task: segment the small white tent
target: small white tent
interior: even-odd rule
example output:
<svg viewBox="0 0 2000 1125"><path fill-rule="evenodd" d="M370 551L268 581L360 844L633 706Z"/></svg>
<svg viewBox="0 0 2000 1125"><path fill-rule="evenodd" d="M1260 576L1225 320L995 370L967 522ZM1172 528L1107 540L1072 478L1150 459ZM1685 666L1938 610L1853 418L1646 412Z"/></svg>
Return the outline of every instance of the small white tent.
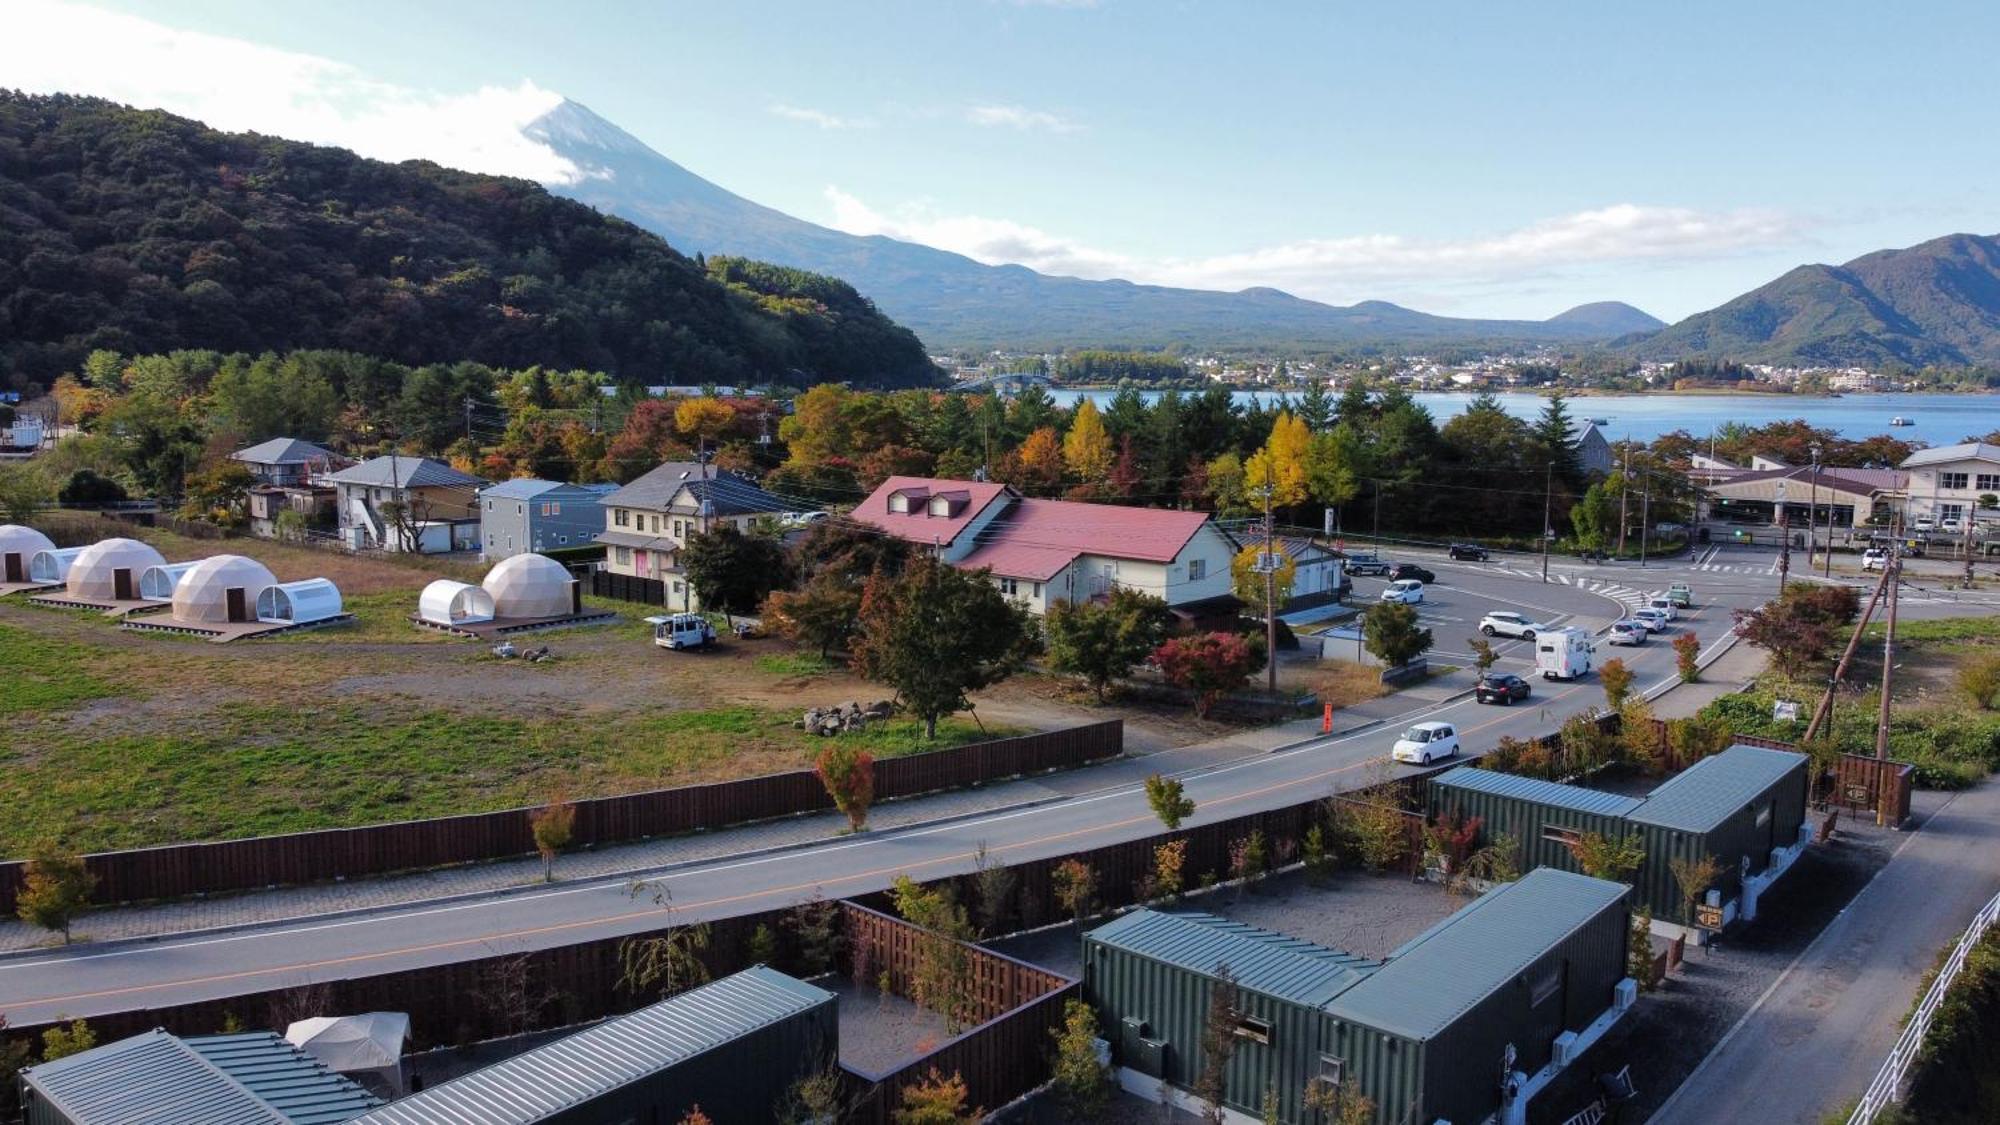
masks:
<svg viewBox="0 0 2000 1125"><path fill-rule="evenodd" d="M140 576L140 595L143 599L153 601L172 601L174 591L182 577L198 565L198 561L164 564L147 568Z"/></svg>
<svg viewBox="0 0 2000 1125"><path fill-rule="evenodd" d="M81 601L129 601L138 599L138 579L147 568L164 564L166 559L149 544L128 538L110 538L87 547L73 560L67 575L66 589L67 597Z"/></svg>
<svg viewBox="0 0 2000 1125"><path fill-rule="evenodd" d="M376 1072L390 1079L396 1091L402 1092L401 1061L410 1021L406 1013L377 1012L343 1017L314 1017L290 1023L285 1033L286 1041L318 1060L332 1070L339 1073Z"/></svg>
<svg viewBox="0 0 2000 1125"><path fill-rule="evenodd" d="M243 623L254 620L259 598L265 589L277 583L274 574L259 561L237 555L219 555L200 561L182 577L173 590L171 615L175 620L195 624Z"/></svg>
<svg viewBox="0 0 2000 1125"><path fill-rule="evenodd" d="M576 612L575 581L564 566L543 555L525 552L506 558L489 571L482 584L492 599L497 616L505 618L542 618L566 616Z"/></svg>
<svg viewBox="0 0 2000 1125"><path fill-rule="evenodd" d="M29 581L30 564L37 553L55 550L54 543L39 531L22 525L0 524L0 582L20 583Z"/></svg>
<svg viewBox="0 0 2000 1125"><path fill-rule="evenodd" d="M259 621L270 623L301 624L327 620L341 615L343 611L342 597L334 583L323 577L268 586L258 595L256 614Z"/></svg>
<svg viewBox="0 0 2000 1125"><path fill-rule="evenodd" d="M494 598L481 587L451 580L439 579L428 584L420 594L419 618L428 623L451 626L489 622L495 617Z"/></svg>
<svg viewBox="0 0 2000 1125"><path fill-rule="evenodd" d="M65 582L75 559L84 552L84 547L44 549L35 553L29 561L29 581L45 584Z"/></svg>

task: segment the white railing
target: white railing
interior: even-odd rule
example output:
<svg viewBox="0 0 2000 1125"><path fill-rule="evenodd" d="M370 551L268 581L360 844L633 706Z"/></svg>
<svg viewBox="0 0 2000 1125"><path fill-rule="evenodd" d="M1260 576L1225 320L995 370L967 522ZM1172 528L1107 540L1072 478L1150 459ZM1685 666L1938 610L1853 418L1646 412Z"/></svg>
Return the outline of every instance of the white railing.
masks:
<svg viewBox="0 0 2000 1125"><path fill-rule="evenodd" d="M1964 932L1918 1005L1882 1067L1871 1082L1848 1121L1848 1125L1870 1125L1876 1115L1898 1100L1909 1069L1921 1050L1932 1019L1972 949L2000 916L2000 895L1984 906Z"/></svg>

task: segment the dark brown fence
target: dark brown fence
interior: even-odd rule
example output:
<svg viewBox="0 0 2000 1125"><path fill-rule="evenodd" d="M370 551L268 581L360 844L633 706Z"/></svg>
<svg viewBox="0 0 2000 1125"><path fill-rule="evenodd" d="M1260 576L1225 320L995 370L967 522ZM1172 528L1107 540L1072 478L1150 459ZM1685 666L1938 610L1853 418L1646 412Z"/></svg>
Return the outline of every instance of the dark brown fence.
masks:
<svg viewBox="0 0 2000 1125"><path fill-rule="evenodd" d="M666 584L660 580L618 574L602 569L590 573L590 592L595 596L655 606L667 606Z"/></svg>
<svg viewBox="0 0 2000 1125"><path fill-rule="evenodd" d="M1856 754L1844 754L1835 760L1831 774L1822 780L1821 799L1823 804L1873 812L1880 810L1882 823L1892 826L1900 825L1908 819L1914 770L1911 763Z"/></svg>
<svg viewBox="0 0 2000 1125"><path fill-rule="evenodd" d="M527 808L236 840L169 845L87 856L88 867L97 878L94 901L116 903L303 883L524 856L535 852ZM577 801L572 847L599 846L827 810L834 806L814 772L802 770L751 778ZM1089 763L1116 756L1123 748L1121 719L1077 727L976 743L876 762L876 798L883 800ZM12 912L21 878L21 862L0 863L0 908Z"/></svg>

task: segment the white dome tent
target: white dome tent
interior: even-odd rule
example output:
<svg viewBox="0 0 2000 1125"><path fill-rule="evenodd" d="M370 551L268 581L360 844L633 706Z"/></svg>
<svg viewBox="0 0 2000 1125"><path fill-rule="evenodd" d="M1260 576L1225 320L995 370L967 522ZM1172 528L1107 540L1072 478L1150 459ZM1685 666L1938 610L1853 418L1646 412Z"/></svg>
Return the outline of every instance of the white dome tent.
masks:
<svg viewBox="0 0 2000 1125"><path fill-rule="evenodd" d="M40 552L55 550L55 545L46 535L33 528L12 524L0 524L0 583L22 583L28 581L31 561Z"/></svg>
<svg viewBox="0 0 2000 1125"><path fill-rule="evenodd" d="M219 555L201 561L183 576L173 590L171 614L174 620L194 624L242 623L252 621L259 597L266 588L278 584L275 575L259 561L237 555Z"/></svg>
<svg viewBox="0 0 2000 1125"><path fill-rule="evenodd" d="M503 560L489 571L481 585L491 598L495 614L500 618L517 619L565 617L578 612L577 584L563 565L543 555L524 552Z"/></svg>
<svg viewBox="0 0 2000 1125"><path fill-rule="evenodd" d="M259 621L274 624L298 625L332 619L343 615L343 602L340 592L333 582L324 577L271 585L257 595L256 616Z"/></svg>
<svg viewBox="0 0 2000 1125"><path fill-rule="evenodd" d="M179 563L168 563L147 568L140 576L140 597L146 600L166 602L171 601L180 579L199 564L199 560Z"/></svg>
<svg viewBox="0 0 2000 1125"><path fill-rule="evenodd" d="M490 622L495 616L494 598L483 587L446 579L439 579L428 584L419 595L419 618L426 623L445 626L454 626Z"/></svg>
<svg viewBox="0 0 2000 1125"><path fill-rule="evenodd" d="M46 549L36 552L29 561L29 581L45 585L65 582L75 559L84 552L84 547Z"/></svg>
<svg viewBox="0 0 2000 1125"><path fill-rule="evenodd" d="M394 1092L401 1093L403 1089L401 1064L404 1045L409 1031L409 1015L398 1012L378 1012L358 1015L335 1017L313 1017L291 1023L284 1032L286 1041L323 1063L328 1069L343 1074L370 1072L379 1074L389 1081Z"/></svg>
<svg viewBox="0 0 2000 1125"><path fill-rule="evenodd" d="M164 564L165 558L149 544L128 538L113 538L104 540L85 548L72 562L67 575L66 594L71 600L87 602L133 601L138 599L138 579L147 568Z"/></svg>

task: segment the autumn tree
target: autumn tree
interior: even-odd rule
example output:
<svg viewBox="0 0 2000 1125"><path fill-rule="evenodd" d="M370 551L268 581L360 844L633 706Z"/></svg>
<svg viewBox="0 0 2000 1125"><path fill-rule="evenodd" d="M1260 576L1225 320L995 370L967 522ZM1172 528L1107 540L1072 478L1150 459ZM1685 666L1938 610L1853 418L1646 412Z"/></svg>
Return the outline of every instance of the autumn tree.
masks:
<svg viewBox="0 0 2000 1125"><path fill-rule="evenodd" d="M934 1065L921 1080L903 1087L900 1094L900 1104L891 1114L894 1125L954 1125L978 1121L983 1117L983 1110L965 1108L970 1092L958 1071L946 1078Z"/></svg>
<svg viewBox="0 0 2000 1125"><path fill-rule="evenodd" d="M1203 1101L1202 1119L1212 1125L1219 1125L1227 1119L1224 1105L1228 1067L1237 1047L1236 1026L1239 994L1233 973L1227 965L1219 965L1209 985L1208 1003L1200 1034L1200 1067L1191 1091Z"/></svg>
<svg viewBox="0 0 2000 1125"><path fill-rule="evenodd" d="M893 880L891 895L898 915L923 931L910 981L912 996L918 1004L944 1017L948 1034L955 1034L973 1021L977 1001L971 990L971 942L976 936L964 906L957 902L948 884L927 887L902 874Z"/></svg>
<svg viewBox="0 0 2000 1125"><path fill-rule="evenodd" d="M772 592L783 587L789 579L789 558L781 541L766 535L745 533L732 523L724 523L706 531L698 531L688 536L678 558L702 607L727 614L753 614Z"/></svg>
<svg viewBox="0 0 2000 1125"><path fill-rule="evenodd" d="M1045 426L1032 431L1017 451L1022 486L1032 492L1047 494L1056 491L1062 480L1064 469L1062 443L1053 427Z"/></svg>
<svg viewBox="0 0 2000 1125"><path fill-rule="evenodd" d="M1696 633L1687 631L1677 635L1671 643L1675 656L1677 674L1682 683L1692 683L1698 680L1700 672L1699 664L1700 642Z"/></svg>
<svg viewBox="0 0 2000 1125"><path fill-rule="evenodd" d="M865 827L868 812L873 800L875 784L872 755L849 742L837 740L819 753L815 768L819 777L839 811L848 818L851 830L858 832Z"/></svg>
<svg viewBox="0 0 2000 1125"><path fill-rule="evenodd" d="M554 864L557 857L572 841L577 808L563 792L557 790L544 806L530 814L530 828L538 852L544 864L544 882L554 882Z"/></svg>
<svg viewBox="0 0 2000 1125"><path fill-rule="evenodd" d="M675 429L683 439L698 449L715 445L737 420L736 411L719 399L708 397L682 399L675 407L673 414Z"/></svg>
<svg viewBox="0 0 2000 1125"><path fill-rule="evenodd" d="M1098 701L1103 703L1109 684L1126 676L1164 641L1171 618L1165 601L1155 596L1119 587L1105 601L1056 602L1043 619L1049 669L1059 674L1078 676L1089 684Z"/></svg>
<svg viewBox="0 0 2000 1125"><path fill-rule="evenodd" d="M1179 828L1184 819L1195 811L1195 802L1185 796L1183 783L1178 779L1155 773L1145 778L1144 785L1149 805L1165 826L1171 830Z"/></svg>
<svg viewBox="0 0 2000 1125"><path fill-rule="evenodd" d="M23 883L17 895L17 914L22 920L40 928L60 932L64 945L70 942L72 921L88 904L98 878L87 869L82 856L62 851L52 844L44 843L34 848L23 870Z"/></svg>
<svg viewBox="0 0 2000 1125"><path fill-rule="evenodd" d="M1751 644L1768 652L1781 675L1798 680L1814 665L1829 660L1841 629L1851 624L1860 611L1856 594L1851 587L1796 583L1788 586L1778 598L1754 609L1735 611L1735 632Z"/></svg>
<svg viewBox="0 0 2000 1125"><path fill-rule="evenodd" d="M1263 542L1259 541L1243 548L1233 559L1231 565L1233 593L1245 603L1244 614L1261 618L1266 612L1267 579L1259 564L1265 554ZM1297 572L1297 565L1281 543L1273 543L1271 553L1276 557L1276 569L1271 573L1269 584L1275 595L1277 605L1281 607L1290 599Z"/></svg>
<svg viewBox="0 0 2000 1125"><path fill-rule="evenodd" d="M983 571L967 572L927 556L916 559L899 578L877 573L865 586L860 613L860 633L853 645L856 669L869 678L894 686L904 706L924 722L926 738L935 738L938 719L971 706L969 694L1006 679L1033 650L1035 640L1025 611L1001 594Z"/></svg>
<svg viewBox="0 0 2000 1125"><path fill-rule="evenodd" d="M1108 476L1113 463L1112 443L1101 415L1093 400L1085 396L1078 402L1062 444L1063 461L1070 475L1086 483L1101 482Z"/></svg>
<svg viewBox="0 0 2000 1125"><path fill-rule="evenodd" d="M1274 422L1267 443L1244 464L1244 486L1246 497L1261 500L1265 489L1269 490L1271 507L1284 508L1304 502L1308 492L1308 459L1312 436L1305 422L1281 410Z"/></svg>
<svg viewBox="0 0 2000 1125"><path fill-rule="evenodd" d="M1599 676L1608 707L1614 711L1622 707L1637 677L1622 658L1612 658L1599 669Z"/></svg>
<svg viewBox="0 0 2000 1125"><path fill-rule="evenodd" d="M1617 882L1627 881L1645 861L1644 838L1638 832L1619 837L1610 837L1594 832L1586 832L1566 845L1583 873L1592 877Z"/></svg>
<svg viewBox="0 0 2000 1125"><path fill-rule="evenodd" d="M1078 997L1065 1001L1063 1025L1050 1031L1056 1045L1051 1090L1057 1100L1076 1122L1096 1121L1109 1102L1113 1087L1111 1069L1099 1059L1095 1045L1100 1033L1096 1015L1089 1003Z"/></svg>
<svg viewBox="0 0 2000 1125"><path fill-rule="evenodd" d="M1263 664L1263 660L1244 637L1236 633L1209 632L1171 638L1154 650L1151 660L1168 683L1191 694L1196 716L1207 717L1215 703L1232 691L1240 689Z"/></svg>
<svg viewBox="0 0 2000 1125"><path fill-rule="evenodd" d="M1079 922L1094 910L1098 876L1094 869L1080 859L1070 858L1058 864L1051 873L1052 892L1059 907Z"/></svg>
<svg viewBox="0 0 2000 1125"><path fill-rule="evenodd" d="M1473 654L1477 670L1482 674L1487 672L1497 663L1499 656L1491 641L1483 636L1475 636L1467 640L1469 651Z"/></svg>
<svg viewBox="0 0 2000 1125"><path fill-rule="evenodd" d="M1669 860L1669 869L1680 893L1684 924L1695 925L1696 908L1721 876L1723 867L1715 856L1704 854L1697 860L1675 857Z"/></svg>
<svg viewBox="0 0 2000 1125"><path fill-rule="evenodd" d="M1363 643L1369 653L1391 667L1404 667L1430 649L1433 643L1432 630L1419 626L1416 608L1402 602L1378 602L1367 609L1363 616Z"/></svg>

